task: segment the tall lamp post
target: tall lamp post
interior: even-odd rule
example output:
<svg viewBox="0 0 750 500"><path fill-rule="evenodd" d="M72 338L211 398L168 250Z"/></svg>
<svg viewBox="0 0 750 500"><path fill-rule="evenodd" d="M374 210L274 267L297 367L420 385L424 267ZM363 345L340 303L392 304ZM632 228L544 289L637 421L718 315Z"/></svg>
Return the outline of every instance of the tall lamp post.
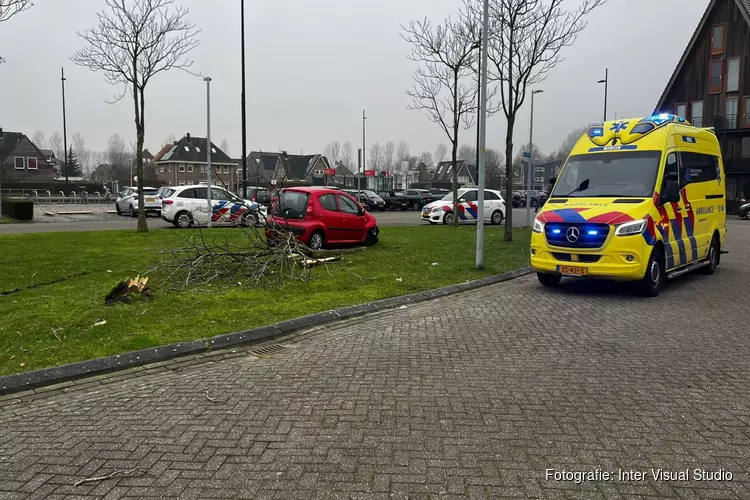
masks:
<svg viewBox="0 0 750 500"><path fill-rule="evenodd" d="M243 190L243 199L247 199L247 163L246 126L246 111L245 88L245 29L244 0L241 0L241 68L242 76L241 101L242 141L242 168Z"/></svg>
<svg viewBox="0 0 750 500"><path fill-rule="evenodd" d="M210 83L212 79L209 77L205 77L207 97L207 136L206 140L207 142L206 146L207 158L207 191L208 213L208 227L212 228L212 218L213 214L211 197L212 174L211 151L210 126Z"/></svg>
<svg viewBox="0 0 750 500"><path fill-rule="evenodd" d="M61 75L62 97L63 123L64 154L64 161L65 179L66 185L68 182L68 157L67 140L66 117L65 90L65 83L66 79L64 76L64 68L61 68Z"/></svg>
<svg viewBox="0 0 750 500"><path fill-rule="evenodd" d="M362 171L358 179L358 194L361 190L361 177L366 169L366 118L367 120L366 114L364 109L363 111L362 118L363 122L362 129L363 136L362 151Z"/></svg>
<svg viewBox="0 0 750 500"><path fill-rule="evenodd" d="M596 82L599 84L604 84L604 117L603 122L607 122L607 104L608 82L608 68L605 68L605 78Z"/></svg>
<svg viewBox="0 0 750 500"><path fill-rule="evenodd" d="M487 54L489 14L489 0L484 0L483 17L483 27L481 39L482 46L480 63L481 67L480 78L480 103L478 117L479 142L478 149L478 206L477 229L476 256L476 267L479 269L483 268L484 203L486 148L486 127L487 111L486 107L487 97Z"/></svg>
<svg viewBox="0 0 750 500"><path fill-rule="evenodd" d="M477 135L476 158L477 177L480 161L481 137L480 115L482 111L482 70L483 66L482 59L484 52L482 48L483 34L484 30L480 30L480 40L473 45L473 48L479 50L479 60L477 76L478 91L477 98L478 99L477 106L478 119L477 122ZM477 183L478 185L478 178Z"/></svg>
<svg viewBox="0 0 750 500"><path fill-rule="evenodd" d="M531 227L531 217L530 194L532 187L533 175L533 127L534 105L534 97L535 95L543 92L543 90L534 90L533 89L531 99L530 136L528 150L529 155L528 160L527 169L528 177L527 175L526 208L526 226Z"/></svg>

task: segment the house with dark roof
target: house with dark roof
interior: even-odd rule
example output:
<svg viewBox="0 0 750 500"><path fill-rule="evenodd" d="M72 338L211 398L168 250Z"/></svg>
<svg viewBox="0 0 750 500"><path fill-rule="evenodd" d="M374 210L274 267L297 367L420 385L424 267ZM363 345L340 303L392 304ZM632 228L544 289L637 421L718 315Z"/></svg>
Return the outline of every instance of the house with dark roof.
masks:
<svg viewBox="0 0 750 500"><path fill-rule="evenodd" d="M57 174L44 153L23 133L3 131L0 127L0 181L4 183L31 183L55 181Z"/></svg>
<svg viewBox="0 0 750 500"><path fill-rule="evenodd" d="M304 182L314 184L323 184L326 169L332 168L327 157L319 154L309 155L293 155L286 153L252 151L248 157L247 164L249 185L266 185L283 181Z"/></svg>
<svg viewBox="0 0 750 500"><path fill-rule="evenodd" d="M443 188L450 188L452 184L453 174L453 161L443 161L438 164L432 177L431 181L432 187ZM459 187L466 186L476 186L476 168L472 165L467 164L465 160L457 160L457 182Z"/></svg>
<svg viewBox="0 0 750 500"><path fill-rule="evenodd" d="M152 162L155 168L157 181L163 185L170 185L174 186L196 184L207 181L207 138L194 137L187 133L183 138L170 145L165 145L153 158ZM236 180L238 166L236 161L232 159L216 145L211 142L212 183L219 184L229 188L233 186Z"/></svg>
<svg viewBox="0 0 750 500"><path fill-rule="evenodd" d="M720 141L726 175L727 209L731 210L739 198L750 198L750 0L711 0L655 107L655 113L674 113L687 119L692 125L700 127L713 127Z"/></svg>

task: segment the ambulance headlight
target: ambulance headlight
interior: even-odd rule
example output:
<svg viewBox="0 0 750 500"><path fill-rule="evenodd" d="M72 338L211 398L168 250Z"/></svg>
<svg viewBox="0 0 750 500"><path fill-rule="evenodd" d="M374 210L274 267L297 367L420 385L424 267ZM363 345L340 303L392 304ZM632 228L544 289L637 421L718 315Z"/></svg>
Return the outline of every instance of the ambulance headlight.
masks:
<svg viewBox="0 0 750 500"><path fill-rule="evenodd" d="M544 223L537 219L534 219L533 231L537 233L543 233L544 231Z"/></svg>
<svg viewBox="0 0 750 500"><path fill-rule="evenodd" d="M625 223L618 225L614 235L623 236L641 234L644 232L647 226L647 221L644 219L634 221Z"/></svg>

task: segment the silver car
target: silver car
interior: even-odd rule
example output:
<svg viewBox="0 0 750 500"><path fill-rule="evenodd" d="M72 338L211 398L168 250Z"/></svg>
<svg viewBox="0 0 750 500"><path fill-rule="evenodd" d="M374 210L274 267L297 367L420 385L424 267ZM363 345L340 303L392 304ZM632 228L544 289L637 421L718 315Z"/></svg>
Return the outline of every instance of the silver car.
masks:
<svg viewBox="0 0 750 500"><path fill-rule="evenodd" d="M118 215L127 214L132 217L136 217L139 211L138 198L138 191L136 187L126 187L118 197L115 204L115 208ZM161 202L161 198L158 193L156 188L148 187L144 187L144 209L147 216L150 212L160 217L162 207Z"/></svg>

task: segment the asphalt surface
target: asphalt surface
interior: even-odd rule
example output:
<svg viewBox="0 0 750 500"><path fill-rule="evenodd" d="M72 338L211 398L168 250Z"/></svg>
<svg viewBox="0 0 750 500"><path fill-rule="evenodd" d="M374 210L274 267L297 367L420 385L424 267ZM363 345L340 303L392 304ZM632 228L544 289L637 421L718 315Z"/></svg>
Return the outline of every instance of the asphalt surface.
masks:
<svg viewBox="0 0 750 500"><path fill-rule="evenodd" d="M64 388L0 399L0 498L84 498L429 499L519 498L570 499L671 498L678 499L750 499L750 344L748 333L750 223L731 222L727 250L715 275L686 275L670 283L657 299L632 296L627 287L565 280L559 289L543 289L532 276L445 298L324 326L276 342L282 346L259 357L242 349L79 382ZM652 477L659 469L668 473L667 480ZM590 473L578 482L574 473ZM688 470L688 481L675 474Z"/></svg>
<svg viewBox="0 0 750 500"><path fill-rule="evenodd" d="M31 223L7 224L0 224L0 234L14 234L44 232L90 231L135 229L137 225L136 219L128 216L121 216L106 213L111 207L96 206L92 207L84 205L57 207L46 207L42 205L35 217L35 221ZM374 212L379 225L383 227L398 226L429 225L421 220L421 212L411 211L403 212ZM148 223L150 229L175 229L174 226L154 216L149 216ZM525 226L525 209L513 209L513 216L514 227ZM70 212L87 211L92 210L93 214L71 214L57 215L59 211ZM44 215L44 211L56 214L51 216ZM532 209L532 221L535 214Z"/></svg>

